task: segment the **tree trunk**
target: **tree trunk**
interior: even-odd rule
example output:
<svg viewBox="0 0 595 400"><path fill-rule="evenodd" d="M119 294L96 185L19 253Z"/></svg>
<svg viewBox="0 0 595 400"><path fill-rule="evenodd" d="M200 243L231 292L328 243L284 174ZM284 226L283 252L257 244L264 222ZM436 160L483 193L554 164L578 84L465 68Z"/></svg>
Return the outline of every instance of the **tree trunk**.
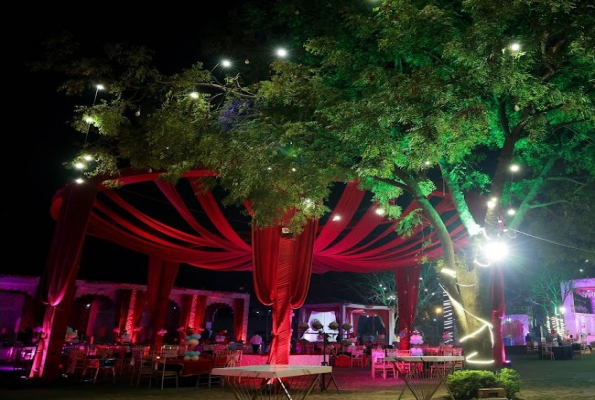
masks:
<svg viewBox="0 0 595 400"><path fill-rule="evenodd" d="M423 211L434 227L443 247L444 266L439 275L439 282L448 295L452 303L457 337L455 337L455 341L463 345L468 368L486 369L494 367L492 354L493 350L494 338L491 321L492 308L489 271L485 269L476 267L456 258L452 239L444 223L439 214L425 196L413 178L405 176L400 176L410 189Z"/></svg>

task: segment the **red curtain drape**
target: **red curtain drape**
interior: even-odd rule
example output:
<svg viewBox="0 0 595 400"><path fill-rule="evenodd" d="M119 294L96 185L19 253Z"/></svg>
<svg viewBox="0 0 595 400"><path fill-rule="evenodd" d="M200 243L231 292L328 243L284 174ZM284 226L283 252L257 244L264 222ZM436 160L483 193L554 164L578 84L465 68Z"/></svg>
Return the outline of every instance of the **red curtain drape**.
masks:
<svg viewBox="0 0 595 400"><path fill-rule="evenodd" d="M132 290L128 289L118 289L116 295L116 313L117 327L119 332L126 329L126 324L129 311Z"/></svg>
<svg viewBox="0 0 595 400"><path fill-rule="evenodd" d="M167 260L175 270L174 279L179 263L220 271L254 271L254 285L261 302L266 305L273 305L273 340L270 360L281 364L288 359L292 308L298 308L303 304L310 283L310 274L331 271L372 272L410 268L409 274L419 272L409 267L422 256L431 259L441 255L442 249L434 231L425 224L415 228L413 234L407 238L396 236L394 227L400 221L388 221L376 213L374 204L364 204L364 192L358 189L355 182L346 184L331 217L315 238L318 222L293 239L281 239L280 227L252 231L252 247L237 234L211 192L202 192L197 178L216 175L213 171L196 170L183 174L194 193L193 205L181 197L175 185L159 180L159 173L141 173L123 170L117 179L122 185L119 189L103 188L100 195L90 197L89 205L94 204L91 214L87 220L88 210L81 212L84 216L77 221L84 229L65 229L63 208L80 207L74 199L67 199L64 195L71 186L67 186L52 203L51 213L58 223L57 228L68 233L69 243L64 243L65 235L53 238L56 243L47 259L57 259L53 253L68 253L70 258L65 261L70 266L79 260L83 233L107 240L157 259ZM136 207L120 188L130 184L152 184L159 189L169 207L174 209L186 226L182 228L171 226L159 219L160 213L151 214ZM442 216L457 246L466 244L466 234L448 197L435 191L429 199ZM200 205L209 220L206 225L196 220L191 210ZM72 282L72 274L61 275L52 285L62 287L64 282ZM408 308L416 306L417 294L411 306L400 305L400 316L405 315ZM157 324L153 310L157 307L154 302L149 308L152 323ZM404 216L418 206L413 202L404 209ZM55 292L57 298L64 299L70 291ZM411 279L405 282L414 284L416 293L418 281ZM73 246L73 252L64 252L66 245ZM142 308L134 314L138 321L142 314ZM161 276L165 282L169 277L162 271ZM162 325L152 325L153 330L162 328ZM421 241L427 244L421 253ZM59 265L55 271L64 272ZM162 302L162 306L167 308L167 302ZM361 216L360 209L366 210ZM399 323L404 323L401 316ZM341 219L335 220L337 214Z"/></svg>
<svg viewBox="0 0 595 400"><path fill-rule="evenodd" d="M136 182L153 182L164 196L160 200L172 206L185 225L186 230L163 222L155 216L139 209L117 189L104 190L98 197L89 228L89 234L124 246L140 253L153 255L162 259L220 271L248 271L253 269L252 249L233 228L214 196L209 192L203 193L196 180L187 179L195 194L194 199L200 204L193 204L178 193L176 186L158 179L156 174L142 174L138 176L127 176L125 170L120 180L124 186ZM318 273L333 271L356 272L380 272L408 266L423 256L431 259L441 255L442 249L435 232L425 224L416 227L410 237L399 237L395 232L395 225L400 221L388 221L376 212L376 207L365 200L365 192L358 189L356 182L345 184L342 194L327 223L320 230L313 248L312 271ZM440 192L433 192L429 199L443 217L457 247L466 243L464 227L460 222L451 201ZM203 222L199 222L190 211L194 206L204 209L209 229ZM187 177L213 176L211 171L191 171ZM414 200L404 209L403 216L419 207ZM361 217L358 212L363 208L367 211ZM426 245L420 252L422 240ZM335 220L334 216L342 216Z"/></svg>
<svg viewBox="0 0 595 400"><path fill-rule="evenodd" d="M502 321L505 311L505 306L504 281L501 267L497 263L491 267L491 287L492 309L492 321L494 332L494 339L493 356L496 367L500 368L504 366L504 361L506 360L505 347L503 343L502 330Z"/></svg>
<svg viewBox="0 0 595 400"><path fill-rule="evenodd" d="M151 343L154 350L158 349L162 346L163 336L158 334L158 331L164 328L168 309L170 296L179 268L179 264L159 259L156 257L150 257L148 269L147 298L147 302L149 310L149 315L151 319L150 325L152 333Z"/></svg>
<svg viewBox="0 0 595 400"><path fill-rule="evenodd" d="M235 338L236 341L243 340L245 343L247 339L244 330L244 305L245 301L241 298L235 298L234 301L234 316L233 323Z"/></svg>
<svg viewBox="0 0 595 400"><path fill-rule="evenodd" d="M133 332L131 332L131 343L139 343L139 336L145 336L146 332L141 335L140 330L144 328L141 325L142 321L142 317L146 307L147 292L143 291L136 291L135 296L136 296L132 319L133 323Z"/></svg>
<svg viewBox="0 0 595 400"><path fill-rule="evenodd" d="M182 327L187 328L195 328L194 323L193 316L194 318L193 309L193 303L194 295L190 294L183 294L182 297L182 301L180 313L180 323Z"/></svg>
<svg viewBox="0 0 595 400"><path fill-rule="evenodd" d="M78 272L82 249L94 200L97 192L97 185L96 180L89 180L83 185L68 185L58 192L53 201L53 207L59 207L59 214L51 246L48 254L46 266L38 287L38 299L47 305L42 327L43 331L41 347L43 351L39 351L30 374L31 377L39 377L45 381L53 381L59 376L62 351L68 319L76 291L75 284Z"/></svg>
<svg viewBox="0 0 595 400"><path fill-rule="evenodd" d="M419 280L421 273L421 266L417 264L406 268L396 269L394 273L395 277L396 289L398 300L398 328L400 336L400 340L399 349L409 349L409 339L411 332L413 323L417 309L417 305L419 293Z"/></svg>
<svg viewBox="0 0 595 400"><path fill-rule="evenodd" d="M303 232L293 238L281 237L281 227L271 227L252 231L254 266L253 280L255 292L258 299L263 305L272 305L272 340L267 364L288 364L291 340L291 323L292 309L302 307L309 288L312 265L312 252L318 221L309 221L304 228Z"/></svg>
<svg viewBox="0 0 595 400"><path fill-rule="evenodd" d="M206 307L207 297L204 295L199 295L197 298L197 302L195 310L195 316L194 323L193 327L198 334L204 326L205 320Z"/></svg>
<svg viewBox="0 0 595 400"><path fill-rule="evenodd" d="M347 318L351 320L353 325L352 330L353 334L357 336L358 329L360 316L361 316L361 312L362 310L358 308L347 308L346 310Z"/></svg>
<svg viewBox="0 0 595 400"><path fill-rule="evenodd" d="M204 321L207 297L204 295L183 295L182 297L181 324L185 328L191 328L196 333L201 333ZM181 333L181 340L186 335L186 331ZM243 314L243 309L241 311Z"/></svg>

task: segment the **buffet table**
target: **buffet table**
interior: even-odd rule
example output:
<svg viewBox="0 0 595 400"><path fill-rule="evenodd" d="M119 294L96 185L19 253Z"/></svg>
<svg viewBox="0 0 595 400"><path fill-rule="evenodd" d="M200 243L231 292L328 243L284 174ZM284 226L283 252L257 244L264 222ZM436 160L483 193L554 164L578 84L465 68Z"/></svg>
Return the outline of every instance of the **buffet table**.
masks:
<svg viewBox="0 0 595 400"><path fill-rule="evenodd" d="M427 400L431 399L440 387L444 385L451 399L455 400L452 393L446 384L446 376L453 372L456 361L463 361L465 356L396 356L384 358L387 361L393 362L398 369L401 363L409 363L410 367L407 370L399 371L403 375L403 379L406 385L401 391L398 399L401 399L407 387L417 400Z"/></svg>
<svg viewBox="0 0 595 400"><path fill-rule="evenodd" d="M330 374L332 381L338 389L332 374L332 366L292 365L268 364L270 365L256 365L221 368L213 368L212 374L223 376L225 380L225 386L230 387L238 400L249 400L268 399L282 397L289 400L296 399L305 399L311 392L315 385L325 379L324 374Z"/></svg>

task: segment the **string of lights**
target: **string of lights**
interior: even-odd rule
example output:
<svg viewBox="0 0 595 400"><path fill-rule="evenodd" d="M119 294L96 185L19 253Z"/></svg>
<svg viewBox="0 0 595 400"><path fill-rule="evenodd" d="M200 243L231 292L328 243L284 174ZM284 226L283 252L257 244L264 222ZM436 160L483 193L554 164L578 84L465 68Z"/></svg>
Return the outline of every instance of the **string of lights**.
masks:
<svg viewBox="0 0 595 400"><path fill-rule="evenodd" d="M563 247L564 247L584 252L595 254L595 250L584 249L569 245L568 245L544 238L540 237L524 232L512 229L509 229L517 233L540 240L553 244Z"/></svg>

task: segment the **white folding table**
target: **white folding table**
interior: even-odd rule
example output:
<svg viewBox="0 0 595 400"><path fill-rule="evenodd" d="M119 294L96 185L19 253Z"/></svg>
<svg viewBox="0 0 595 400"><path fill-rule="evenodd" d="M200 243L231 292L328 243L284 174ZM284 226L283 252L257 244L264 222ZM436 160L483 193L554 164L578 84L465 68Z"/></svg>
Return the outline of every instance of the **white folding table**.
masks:
<svg viewBox="0 0 595 400"><path fill-rule="evenodd" d="M452 393L446 383L446 376L454 371L455 361L460 361L464 360L464 356L396 356L392 357L386 357L385 361L393 362L398 369L400 362L411 363L407 371L402 371L404 381L406 385L401 391L398 400L400 400L406 388L408 388L417 400L430 400L442 384L444 385L449 394L451 399L455 400Z"/></svg>
<svg viewBox="0 0 595 400"><path fill-rule="evenodd" d="M224 376L224 384L231 388L238 400L281 399L281 398L290 400L297 399L303 400L307 397L318 382L324 382L325 375L329 374L338 391L336 383L332 374L332 366L293 365L267 364L265 365L254 365L235 367L213 368L211 374ZM322 384L320 388L325 389Z"/></svg>

